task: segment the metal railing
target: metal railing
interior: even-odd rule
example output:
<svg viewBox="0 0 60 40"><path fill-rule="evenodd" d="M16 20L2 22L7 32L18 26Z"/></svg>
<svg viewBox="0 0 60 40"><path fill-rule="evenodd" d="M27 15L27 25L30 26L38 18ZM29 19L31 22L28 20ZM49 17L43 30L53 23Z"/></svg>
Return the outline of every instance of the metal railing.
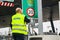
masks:
<svg viewBox="0 0 60 40"><path fill-rule="evenodd" d="M0 40L13 40L12 36L7 36L3 35L1 36L0 34Z"/></svg>

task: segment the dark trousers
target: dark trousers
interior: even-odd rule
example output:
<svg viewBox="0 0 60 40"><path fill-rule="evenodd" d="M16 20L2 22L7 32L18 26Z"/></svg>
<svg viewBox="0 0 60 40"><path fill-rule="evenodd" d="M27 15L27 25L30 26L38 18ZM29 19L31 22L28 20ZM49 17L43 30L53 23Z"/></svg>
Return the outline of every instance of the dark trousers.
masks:
<svg viewBox="0 0 60 40"><path fill-rule="evenodd" d="M25 35L17 33L13 33L12 35L14 40L24 40L24 37Z"/></svg>

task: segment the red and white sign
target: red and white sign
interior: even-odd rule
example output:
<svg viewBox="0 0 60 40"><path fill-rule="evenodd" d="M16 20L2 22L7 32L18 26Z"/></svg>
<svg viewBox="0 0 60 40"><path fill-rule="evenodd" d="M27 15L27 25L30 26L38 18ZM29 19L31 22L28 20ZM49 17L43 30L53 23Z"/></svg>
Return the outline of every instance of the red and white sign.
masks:
<svg viewBox="0 0 60 40"><path fill-rule="evenodd" d="M34 9L32 8L28 8L27 11L28 16L32 17L33 15L34 17Z"/></svg>
<svg viewBox="0 0 60 40"><path fill-rule="evenodd" d="M4 2L0 2L0 6L5 6L14 7L14 3Z"/></svg>

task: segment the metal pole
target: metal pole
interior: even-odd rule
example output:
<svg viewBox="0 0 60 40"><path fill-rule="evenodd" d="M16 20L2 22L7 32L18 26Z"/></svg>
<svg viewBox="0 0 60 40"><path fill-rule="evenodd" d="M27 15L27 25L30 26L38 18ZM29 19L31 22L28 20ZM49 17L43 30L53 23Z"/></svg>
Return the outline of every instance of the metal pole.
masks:
<svg viewBox="0 0 60 40"><path fill-rule="evenodd" d="M59 2L59 21L60 19L60 0Z"/></svg>
<svg viewBox="0 0 60 40"><path fill-rule="evenodd" d="M42 0L37 0L38 10L38 25L39 23L38 29L38 33L42 35L43 33L43 27L42 16Z"/></svg>
<svg viewBox="0 0 60 40"><path fill-rule="evenodd" d="M28 40L30 40L29 37L30 35L31 37L31 30L30 32L31 23L32 22L28 23L28 32L29 32L28 36ZM31 18L30 19L31 21Z"/></svg>
<svg viewBox="0 0 60 40"><path fill-rule="evenodd" d="M22 13L23 11L23 0L21 1L22 3Z"/></svg>
<svg viewBox="0 0 60 40"><path fill-rule="evenodd" d="M53 17L53 6L51 6L50 11L50 20L53 33L55 33L55 30L52 17Z"/></svg>

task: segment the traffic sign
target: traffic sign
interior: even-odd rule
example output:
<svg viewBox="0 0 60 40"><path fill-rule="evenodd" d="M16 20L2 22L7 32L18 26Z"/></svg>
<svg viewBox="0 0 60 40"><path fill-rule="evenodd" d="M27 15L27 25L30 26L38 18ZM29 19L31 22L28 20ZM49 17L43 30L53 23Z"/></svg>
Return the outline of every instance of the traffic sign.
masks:
<svg viewBox="0 0 60 40"><path fill-rule="evenodd" d="M34 17L34 9L32 8L28 8L27 11L28 16L32 17L33 15Z"/></svg>
<svg viewBox="0 0 60 40"><path fill-rule="evenodd" d="M22 6L23 14L27 16L29 18L30 17L34 18L38 18L38 9L37 4L37 0L31 0L33 1L29 0L22 0ZM30 13L30 11L31 11L31 12Z"/></svg>

